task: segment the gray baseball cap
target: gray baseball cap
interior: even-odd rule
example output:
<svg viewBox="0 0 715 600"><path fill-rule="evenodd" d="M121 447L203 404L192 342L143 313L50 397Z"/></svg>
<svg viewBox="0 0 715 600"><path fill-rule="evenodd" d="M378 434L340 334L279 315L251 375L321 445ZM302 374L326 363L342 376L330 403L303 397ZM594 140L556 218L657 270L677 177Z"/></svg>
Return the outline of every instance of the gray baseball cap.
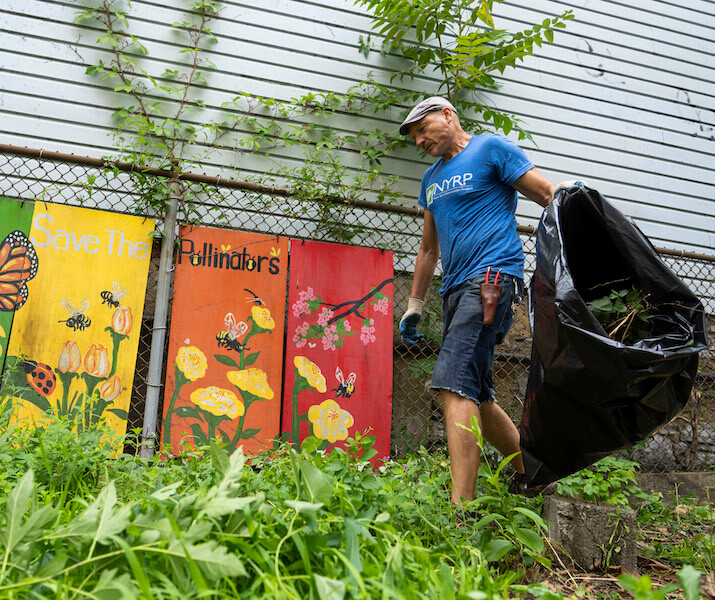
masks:
<svg viewBox="0 0 715 600"><path fill-rule="evenodd" d="M401 135L408 135L408 126L421 120L427 114L434 111L441 110L446 107L456 114L457 112L453 105L447 99L438 96L434 96L426 99L417 104L410 112L400 126L399 131Z"/></svg>

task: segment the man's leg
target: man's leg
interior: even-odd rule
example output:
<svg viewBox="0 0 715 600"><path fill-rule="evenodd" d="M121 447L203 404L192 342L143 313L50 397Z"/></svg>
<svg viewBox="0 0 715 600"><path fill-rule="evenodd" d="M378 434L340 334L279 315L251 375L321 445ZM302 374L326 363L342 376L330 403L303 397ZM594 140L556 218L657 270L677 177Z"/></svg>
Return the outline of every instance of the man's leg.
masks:
<svg viewBox="0 0 715 600"><path fill-rule="evenodd" d="M503 409L491 400L482 404L479 408L481 419L481 428L484 438L490 443L505 457L518 452L519 454L511 460L511 464L518 473L525 473L523 461L520 449L520 437L517 429L513 422Z"/></svg>
<svg viewBox="0 0 715 600"><path fill-rule="evenodd" d="M452 480L451 502L460 506L463 501L473 500L478 469L480 462L480 449L473 433L459 426L469 427L472 414L480 421L480 408L476 403L453 392L443 389L440 392L445 420Z"/></svg>

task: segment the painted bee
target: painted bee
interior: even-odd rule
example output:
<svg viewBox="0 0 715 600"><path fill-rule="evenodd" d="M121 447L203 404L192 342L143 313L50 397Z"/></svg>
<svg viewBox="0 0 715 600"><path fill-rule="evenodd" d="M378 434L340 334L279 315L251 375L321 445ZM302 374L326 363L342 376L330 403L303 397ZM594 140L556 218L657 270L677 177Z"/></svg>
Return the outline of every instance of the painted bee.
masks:
<svg viewBox="0 0 715 600"><path fill-rule="evenodd" d="M261 306L265 305L264 301L253 292L250 290L246 288L243 289L251 295L246 298L247 301L251 301Z"/></svg>
<svg viewBox="0 0 715 600"><path fill-rule="evenodd" d="M334 388L333 391L336 392L336 396L343 396L348 399L355 391L355 382L357 377L355 373L351 372L346 381L339 366L336 368L335 376L339 383L338 387Z"/></svg>
<svg viewBox="0 0 715 600"><path fill-rule="evenodd" d="M245 347L237 338L243 335L248 329L247 325L244 321L238 322L232 312L228 312L225 317L224 322L226 330L218 333L216 337L219 348L226 348L240 353Z"/></svg>
<svg viewBox="0 0 715 600"><path fill-rule="evenodd" d="M64 298L61 303L63 307L71 316L69 319L63 321L61 320L57 322L66 323L67 326L75 330L83 330L91 324L91 319L83 314L89 307L90 303L86 298L75 308L70 300L66 298Z"/></svg>
<svg viewBox="0 0 715 600"><path fill-rule="evenodd" d="M102 299L102 303L105 303L112 307L117 308L120 303L119 301L126 295L127 291L126 289L122 289L117 281L113 281L111 287L111 291L102 291L100 295Z"/></svg>

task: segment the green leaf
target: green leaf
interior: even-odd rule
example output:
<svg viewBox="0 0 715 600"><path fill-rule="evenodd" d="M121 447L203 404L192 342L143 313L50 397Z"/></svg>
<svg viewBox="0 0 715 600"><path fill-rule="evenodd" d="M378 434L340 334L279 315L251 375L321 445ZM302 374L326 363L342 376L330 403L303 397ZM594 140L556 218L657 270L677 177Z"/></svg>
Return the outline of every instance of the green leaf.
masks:
<svg viewBox="0 0 715 600"><path fill-rule="evenodd" d="M327 504L332 496L333 491L333 487L327 475L317 467L304 459L298 457L297 463L301 473L305 481L312 500Z"/></svg>
<svg viewBox="0 0 715 600"><path fill-rule="evenodd" d="M254 436L260 432L261 430L257 428L247 428L249 429L245 429L240 433L239 438L240 440L248 439Z"/></svg>
<svg viewBox="0 0 715 600"><path fill-rule="evenodd" d="M244 366L247 367L255 363L260 354L260 352L254 352L244 357Z"/></svg>
<svg viewBox="0 0 715 600"><path fill-rule="evenodd" d="M317 519L317 511L324 507L324 503L312 503L301 501L293 501L287 500L284 504L298 513L308 518L309 520L314 521Z"/></svg>
<svg viewBox="0 0 715 600"><path fill-rule="evenodd" d="M242 562L236 552L231 552L224 546L218 544L214 539L210 541L199 545L189 544L184 544L185 551L197 565L206 579L211 581L216 582L226 577L233 577L246 576L247 574ZM171 549L175 551L179 551L179 540L177 540Z"/></svg>
<svg viewBox="0 0 715 600"><path fill-rule="evenodd" d="M207 446L209 442L208 440L207 433L203 429L201 425L197 423L191 423L191 429L193 433L193 440L194 445L199 446Z"/></svg>
<svg viewBox="0 0 715 600"><path fill-rule="evenodd" d="M202 413L198 410L196 406L181 406L176 408L175 414L182 418L194 418L203 419Z"/></svg>
<svg viewBox="0 0 715 600"><path fill-rule="evenodd" d="M549 43L553 43L554 35L553 30L551 29L547 29L544 33L545 37L548 42Z"/></svg>
<svg viewBox="0 0 715 600"><path fill-rule="evenodd" d="M360 555L359 537L360 527L353 517L347 517L344 522L344 538L346 555L353 566L358 573L362 571L362 563Z"/></svg>
<svg viewBox="0 0 715 600"><path fill-rule="evenodd" d="M32 471L28 471L13 489L7 498L6 505L7 523L5 529L2 530L2 540L5 547L5 558L7 559L13 549L22 539L25 533L22 524L24 515L34 494L34 475Z"/></svg>
<svg viewBox="0 0 715 600"><path fill-rule="evenodd" d="M319 600L343 600L346 592L346 585L341 581L324 577L315 573L314 578Z"/></svg>
<svg viewBox="0 0 715 600"><path fill-rule="evenodd" d="M491 540L487 545L484 551L485 559L490 562L498 561L514 548L514 544L508 540L500 539Z"/></svg>
<svg viewBox="0 0 715 600"><path fill-rule="evenodd" d="M217 361L222 364L236 368L240 368L238 363L230 357L225 355L215 354L214 356Z"/></svg>
<svg viewBox="0 0 715 600"><path fill-rule="evenodd" d="M527 508L518 506L514 507L514 511L523 514L531 519L540 527L545 530L547 529L546 523L542 517L533 511Z"/></svg>
<svg viewBox="0 0 715 600"><path fill-rule="evenodd" d="M112 408L108 408L106 412L110 412L114 414L121 419L125 421L128 420L128 411L124 410L125 409Z"/></svg>
<svg viewBox="0 0 715 600"><path fill-rule="evenodd" d="M677 574L677 577L680 583L684 593L684 600L697 600L700 596L700 582L702 574L701 572L689 565L685 565Z"/></svg>
<svg viewBox="0 0 715 600"><path fill-rule="evenodd" d="M535 554L539 554L543 551L544 545L543 537L537 532L532 529L518 527L515 531L517 538L528 548Z"/></svg>

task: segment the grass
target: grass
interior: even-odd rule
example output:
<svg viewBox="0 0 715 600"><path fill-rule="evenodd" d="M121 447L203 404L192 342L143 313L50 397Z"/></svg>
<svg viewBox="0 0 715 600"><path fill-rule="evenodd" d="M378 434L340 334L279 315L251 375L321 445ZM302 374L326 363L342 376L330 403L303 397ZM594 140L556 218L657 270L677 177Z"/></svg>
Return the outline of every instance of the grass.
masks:
<svg viewBox="0 0 715 600"><path fill-rule="evenodd" d="M6 500L0 507L0 598L76 599L262 598L336 600L347 598L403 598L476 599L598 597L573 595L579 586L560 587L545 534L540 500L510 496L506 490L505 461L486 460L480 470L477 499L472 507L483 518L475 527L456 527L456 513L449 503L449 471L446 456L422 450L404 460L386 462L374 470L368 460L374 438L361 435L350 441L350 451L316 452L317 441L309 439L300 455L287 445L248 461L239 451L230 455L216 443L173 460L161 456L149 461L127 455L111 458L110 434L100 428L76 435L71 421L58 419L28 430L10 427L5 413L0 436L0 487ZM673 515L654 501L643 514L647 534L654 542L643 552L669 567L691 565L668 597L696 598L693 577L712 568L712 533L702 528L702 521L713 515L698 506L678 514L683 529L668 529L676 538L654 539L651 531L667 526ZM660 596L650 580L623 579L614 598L656 599ZM701 541L688 548L687 537Z"/></svg>

